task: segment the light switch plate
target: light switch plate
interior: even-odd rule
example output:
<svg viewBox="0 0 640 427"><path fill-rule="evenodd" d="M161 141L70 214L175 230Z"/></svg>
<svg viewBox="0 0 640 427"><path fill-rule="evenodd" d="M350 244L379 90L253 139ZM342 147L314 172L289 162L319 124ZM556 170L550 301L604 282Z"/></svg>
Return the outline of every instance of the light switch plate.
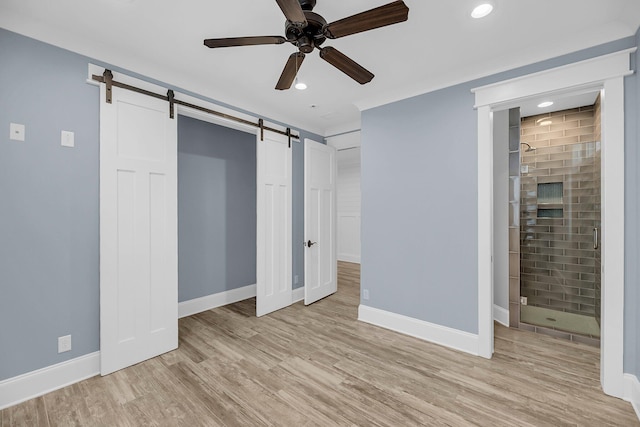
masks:
<svg viewBox="0 0 640 427"><path fill-rule="evenodd" d="M25 141L25 125L22 124L10 123L10 139L12 140L21 141Z"/></svg>
<svg viewBox="0 0 640 427"><path fill-rule="evenodd" d="M74 132L68 131L61 131L61 145L65 147L74 147Z"/></svg>

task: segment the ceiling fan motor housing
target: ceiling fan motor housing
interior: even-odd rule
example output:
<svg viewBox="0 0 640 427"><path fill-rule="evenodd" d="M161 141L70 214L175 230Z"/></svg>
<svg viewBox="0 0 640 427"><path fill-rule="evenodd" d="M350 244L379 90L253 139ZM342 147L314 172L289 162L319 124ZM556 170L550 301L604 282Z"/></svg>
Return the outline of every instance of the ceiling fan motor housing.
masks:
<svg viewBox="0 0 640 427"><path fill-rule="evenodd" d="M304 10L304 14L307 22L307 27L301 28L291 21L286 21L285 28L285 35L288 41L297 46L300 51L306 54L312 52L315 47L319 47L327 39L323 32L323 29L327 24L326 20L320 15L310 11ZM315 5L315 0L311 2Z"/></svg>
<svg viewBox="0 0 640 427"><path fill-rule="evenodd" d="M316 4L316 0L299 0L300 5L303 10L308 11L312 11Z"/></svg>

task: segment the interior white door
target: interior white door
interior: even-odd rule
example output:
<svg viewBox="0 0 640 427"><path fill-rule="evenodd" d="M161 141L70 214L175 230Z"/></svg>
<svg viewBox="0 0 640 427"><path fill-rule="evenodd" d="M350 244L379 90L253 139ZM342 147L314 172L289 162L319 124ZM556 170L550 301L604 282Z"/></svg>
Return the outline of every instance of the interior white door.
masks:
<svg viewBox="0 0 640 427"><path fill-rule="evenodd" d="M271 132L265 131L263 141L258 133L257 142L257 266L256 315L261 316L290 305L292 300L292 152L287 137Z"/></svg>
<svg viewBox="0 0 640 427"><path fill-rule="evenodd" d="M310 304L337 291L336 229L336 165L335 148L307 139L304 144L305 184L305 240L305 304Z"/></svg>
<svg viewBox="0 0 640 427"><path fill-rule="evenodd" d="M105 85L101 85L100 120L100 308L101 374L105 375L174 349L178 347L177 231L177 120L169 118L168 103L148 96L114 87L111 104L105 103Z"/></svg>

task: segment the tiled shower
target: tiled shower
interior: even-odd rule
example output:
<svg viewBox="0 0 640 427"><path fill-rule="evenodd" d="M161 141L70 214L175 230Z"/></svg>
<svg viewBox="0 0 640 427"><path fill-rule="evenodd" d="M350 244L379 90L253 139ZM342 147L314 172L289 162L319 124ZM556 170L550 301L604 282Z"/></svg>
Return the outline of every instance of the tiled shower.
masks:
<svg viewBox="0 0 640 427"><path fill-rule="evenodd" d="M600 104L599 97L594 105L524 118L519 121L519 153L510 153L518 156L519 166L511 165L511 211L515 215L519 210L519 219L510 218L510 242L510 280L519 282L519 297L527 298L518 307L519 327L595 344L599 338L600 294L600 163ZM515 232L514 228L519 228L519 246L515 248ZM515 292L512 286L510 302L513 310ZM519 184L519 196L514 186ZM512 173L518 167L519 173Z"/></svg>

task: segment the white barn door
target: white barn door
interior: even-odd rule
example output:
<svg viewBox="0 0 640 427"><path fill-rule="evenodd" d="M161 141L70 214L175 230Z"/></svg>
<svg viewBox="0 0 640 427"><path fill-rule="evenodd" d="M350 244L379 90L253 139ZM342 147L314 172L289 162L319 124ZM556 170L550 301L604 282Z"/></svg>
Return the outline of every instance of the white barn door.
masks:
<svg viewBox="0 0 640 427"><path fill-rule="evenodd" d="M311 140L306 139L304 145L305 183L305 286L305 304L308 305L337 291L336 229L336 161L334 148Z"/></svg>
<svg viewBox="0 0 640 427"><path fill-rule="evenodd" d="M264 131L264 141L257 135L257 266L256 315L261 316L290 305L292 301L292 153L287 137L272 132Z"/></svg>
<svg viewBox="0 0 640 427"><path fill-rule="evenodd" d="M100 120L100 308L101 374L105 375L177 348L178 344L177 233L177 120L169 118L168 102L113 86L111 105L105 102L105 85L101 85Z"/></svg>

